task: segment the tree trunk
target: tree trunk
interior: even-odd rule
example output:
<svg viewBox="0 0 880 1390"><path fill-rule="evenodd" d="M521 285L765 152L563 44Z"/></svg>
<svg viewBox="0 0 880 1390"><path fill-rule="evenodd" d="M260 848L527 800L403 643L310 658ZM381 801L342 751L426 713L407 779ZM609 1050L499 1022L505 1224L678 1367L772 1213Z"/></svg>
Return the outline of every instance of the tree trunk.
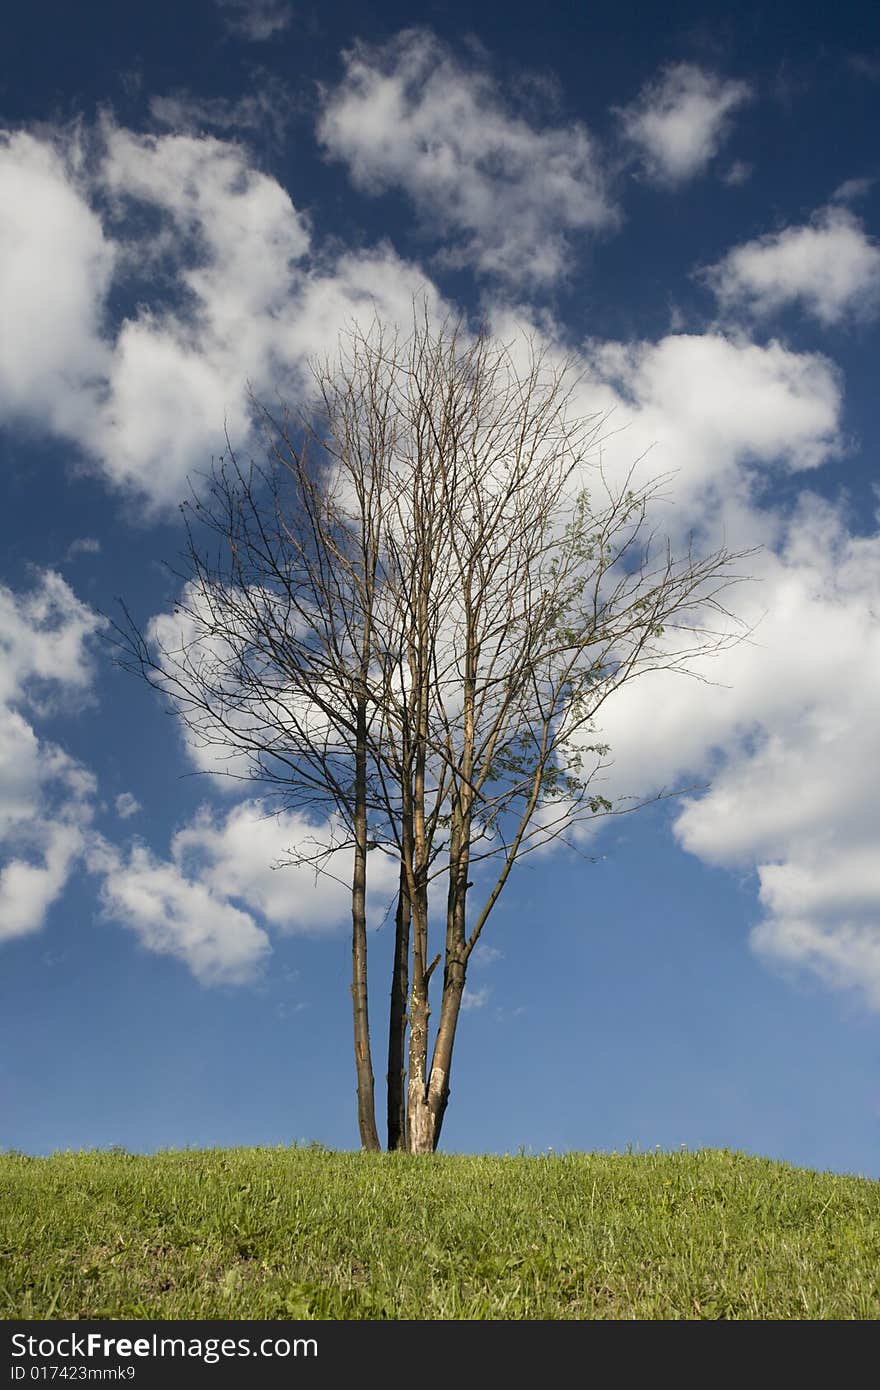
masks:
<svg viewBox="0 0 880 1390"><path fill-rule="evenodd" d="M413 1068L413 1048L411 1044L407 1126L407 1145L410 1152L428 1154L435 1152L439 1144L443 1122L450 1093L450 1080L453 1050L465 980L465 968L458 959L449 965L449 980L444 992L441 1016L431 1067L430 1078L425 1085L425 1073ZM421 1005L421 995L413 990L414 1014ZM421 1068L423 1052L416 1041L417 1066ZM430 1009L424 1008L425 1034Z"/></svg>
<svg viewBox="0 0 880 1390"><path fill-rule="evenodd" d="M433 1117L429 1108L427 1082L430 967L426 967L427 923L427 893L417 891L416 900L412 903L413 973L410 997L407 1101L407 1149L414 1153L433 1153Z"/></svg>
<svg viewBox="0 0 880 1390"><path fill-rule="evenodd" d="M402 866L396 918L394 956L391 991L387 1083L387 1127L389 1152L407 1148L406 1123L406 1036L409 975L408 961L411 913L405 871Z"/></svg>
<svg viewBox="0 0 880 1390"><path fill-rule="evenodd" d="M354 821L355 845L352 887L352 986L355 1060L356 1064L358 1121L361 1143L364 1150L377 1151L381 1149L375 1117L374 1079L371 1058L367 979L366 888L367 830L366 795L366 707L361 701L357 709L357 731L355 781L355 808Z"/></svg>
<svg viewBox="0 0 880 1390"><path fill-rule="evenodd" d="M430 976L434 967L428 965L428 887L429 853L425 809L425 773L427 756L428 708L428 673L430 654L430 634L427 604L430 585L429 548L426 544L421 550L416 603L417 621L417 641L410 647L410 664L416 701L411 830L406 821L403 826L404 856L412 915L412 981L410 998L407 1102L407 1149L413 1153L433 1153L433 1118L428 1103L427 1080Z"/></svg>
<svg viewBox="0 0 880 1390"><path fill-rule="evenodd" d="M432 1062L428 1093L428 1105L432 1115L432 1141L435 1151L439 1143L450 1092L450 1081L453 1051L465 982L465 969L458 954L447 963L440 1019Z"/></svg>
<svg viewBox="0 0 880 1390"><path fill-rule="evenodd" d="M411 1153L433 1153L433 1124L427 1102L427 1070L429 1005L428 998L428 981L426 971L414 963L414 968L410 1002L410 1017L407 1096L407 1148Z"/></svg>
<svg viewBox="0 0 880 1390"><path fill-rule="evenodd" d="M471 825L469 792L456 801L451 827L449 861L449 887L447 901L446 955L440 1016L432 1060L427 1098L432 1117L432 1139L434 1150L438 1147L449 1097L452 1057L465 983L467 955L466 944L466 906L467 900ZM469 775L472 763L469 747L467 753L467 770Z"/></svg>
<svg viewBox="0 0 880 1390"><path fill-rule="evenodd" d="M408 1113L408 1151L417 1154L433 1154L436 1148L435 1137L435 1116L426 1098L424 1087L421 1087L417 1097L410 1096L410 1105Z"/></svg>

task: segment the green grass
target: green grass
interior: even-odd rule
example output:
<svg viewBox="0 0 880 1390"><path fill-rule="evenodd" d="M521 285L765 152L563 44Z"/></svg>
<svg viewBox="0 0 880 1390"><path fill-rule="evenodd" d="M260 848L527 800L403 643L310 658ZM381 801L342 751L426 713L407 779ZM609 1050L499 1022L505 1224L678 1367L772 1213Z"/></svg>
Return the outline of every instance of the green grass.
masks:
<svg viewBox="0 0 880 1390"><path fill-rule="evenodd" d="M64 1153L46 1159L0 1153L0 1318L287 1319L880 1318L880 1182L805 1171L729 1151L530 1157L364 1155L305 1148L165 1152L146 1157L116 1152Z"/></svg>

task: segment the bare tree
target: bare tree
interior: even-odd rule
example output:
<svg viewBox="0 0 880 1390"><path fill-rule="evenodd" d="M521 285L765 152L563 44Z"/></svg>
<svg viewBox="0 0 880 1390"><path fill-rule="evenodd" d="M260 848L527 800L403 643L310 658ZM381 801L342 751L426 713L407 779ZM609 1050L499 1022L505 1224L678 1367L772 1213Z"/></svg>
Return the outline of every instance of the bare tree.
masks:
<svg viewBox="0 0 880 1390"><path fill-rule="evenodd" d="M662 481L611 483L596 456L604 420L572 413L577 379L570 361L557 361L527 338L508 345L449 321L435 328L424 313L405 339L381 322L343 337L337 359L314 364L315 400L297 417L256 404L267 447L267 464L240 466L232 451L217 465L189 528L179 643L163 645L128 622L117 630L129 664L169 695L193 737L239 758L237 774L272 785L293 806L316 808L340 829L293 854L324 868L332 850L352 850L352 990L360 1136L364 1148L378 1148L368 1007L366 893L370 851L391 855L399 870L390 1006L387 1079L388 1147L434 1152L448 1103L453 1052L469 961L514 866L523 856L555 840L570 841L584 821L620 811L598 789L607 749L596 730L603 705L623 684L654 668L690 670L694 660L733 639L721 597L742 555L674 553L650 528ZM430 907L445 889L443 949L430 955ZM430 996L434 971L443 961L438 1020L432 1036ZM221 544L212 558L204 538L212 532Z"/></svg>

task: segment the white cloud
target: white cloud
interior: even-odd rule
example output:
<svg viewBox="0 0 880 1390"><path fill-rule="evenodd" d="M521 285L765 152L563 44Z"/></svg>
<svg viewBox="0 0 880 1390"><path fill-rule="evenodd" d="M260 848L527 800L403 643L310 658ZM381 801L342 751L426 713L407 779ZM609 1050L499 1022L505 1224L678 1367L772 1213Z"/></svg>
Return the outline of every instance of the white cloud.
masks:
<svg viewBox="0 0 880 1390"><path fill-rule="evenodd" d="M748 639L699 664L700 681L668 673L649 674L621 688L601 713L598 733L611 744L610 765L594 788L613 798L647 798L661 789L703 788L673 802L675 834L684 848L709 863L755 872L763 921L752 931L751 943L764 959L809 970L831 986L856 988L869 1005L880 1008L880 794L876 776L880 749L880 534L860 537L849 532L843 511L805 490L793 510L765 506L762 484L780 469L793 474L816 468L841 452L839 375L824 357L715 333L670 336L653 344L588 344L582 405L613 410L603 451L605 471L614 479L645 449L654 446L643 467L647 476L679 469L669 488L670 506L653 517L662 535L669 531L679 549L695 526L704 545L764 545L745 567L756 581L731 593L731 605L752 632ZM494 327L506 333L510 325L499 318Z"/></svg>
<svg viewBox="0 0 880 1390"><path fill-rule="evenodd" d="M175 865L157 861L145 846L135 845L126 860L118 857L106 873L100 890L104 914L134 931L147 950L169 955L185 963L200 982L207 985L246 983L255 976L271 949L268 937L249 913L232 905L203 882L186 879Z"/></svg>
<svg viewBox="0 0 880 1390"><path fill-rule="evenodd" d="M281 705L273 698L271 670L264 685L242 690L237 674L239 667L235 651L239 644L228 641L229 634L238 630L247 649L252 632L242 614L241 599L229 590L230 602L225 608L216 591L209 602L199 585L186 583L173 612L156 614L147 625L146 637L165 675L155 677L156 686L174 692L174 672L179 674L185 688L191 688L195 651L200 678L215 695L202 706L190 706L178 722L187 756L197 770L214 775L217 789L237 793L242 779L252 778L261 761L250 750L261 747L281 730L292 729L288 722L294 713L311 743L332 746L332 733L326 715L314 704L283 691ZM234 741L230 732L234 726L236 733ZM325 699L334 697L325 691ZM252 588L251 596L260 592Z"/></svg>
<svg viewBox="0 0 880 1390"><path fill-rule="evenodd" d="M645 86L635 101L617 112L625 138L638 150L649 178L658 184L675 185L701 174L716 154L729 131L731 114L751 97L750 87L742 81L726 80L693 64L679 63L666 67L657 79Z"/></svg>
<svg viewBox="0 0 880 1390"><path fill-rule="evenodd" d="M179 308L153 308L122 324L109 371L109 390L94 442L115 480L135 485L149 470L152 490L165 495L180 487L187 472L224 448L224 417L234 438L246 437L249 428L245 391L246 376L263 381L271 372L275 322L292 295L294 264L308 249L308 231L279 183L251 169L242 150L215 139L173 135L156 139L110 129L102 176L108 189L125 207L132 199L163 214L167 234L158 244L169 256L165 268L188 297Z"/></svg>
<svg viewBox="0 0 880 1390"><path fill-rule="evenodd" d="M481 967L487 967L496 962L503 957L503 953L498 949L488 944L479 942L473 952L470 962L472 966Z"/></svg>
<svg viewBox="0 0 880 1390"><path fill-rule="evenodd" d="M0 584L0 700L5 704L42 703L63 686L68 700L75 692L84 697L92 682L93 668L88 641L103 625L103 620L78 599L64 579L52 571L43 572L29 593L17 593Z"/></svg>
<svg viewBox="0 0 880 1390"><path fill-rule="evenodd" d="M76 434L87 427L94 387L107 370L108 352L100 331L104 302L114 269L115 249L105 236L100 221L79 190L77 177L56 149L26 133L0 133L0 316L4 325L0 341L0 415L38 417L56 431Z"/></svg>
<svg viewBox="0 0 880 1390"><path fill-rule="evenodd" d="M278 929L294 932L319 932L337 928L351 919L351 847L337 850L321 861L322 873L308 863L285 862L297 855L307 856L343 838L341 827L333 820L319 824L296 812L269 813L258 799L237 804L219 823L207 808L173 838L172 853L175 862L211 885L214 891L253 907ZM399 871L392 859L376 849L368 854L368 911L378 925L397 894Z"/></svg>
<svg viewBox="0 0 880 1390"><path fill-rule="evenodd" d="M184 89L161 95L152 95L149 100L150 114L156 124L170 129L176 134L197 134L207 132L253 132L269 138L280 146L295 102L290 87L271 72L261 70L254 74L252 89L236 100L220 97L199 97Z"/></svg>
<svg viewBox="0 0 880 1390"><path fill-rule="evenodd" d="M751 938L761 955L813 969L831 984L859 986L870 1003L880 1008L880 804L876 774L880 756L880 537L850 536L839 513L820 498L804 495L796 512L782 525L777 547L752 562L758 582L738 600L741 613L758 624L751 638L701 666L712 685L656 673L623 689L602 717L602 732L611 744L614 763L605 790L613 794L639 794L709 781L709 790L685 798L675 817L675 834L684 848L709 863L756 870L765 917Z"/></svg>
<svg viewBox="0 0 880 1390"><path fill-rule="evenodd" d="M94 791L94 780L88 771L56 745L40 739L31 725L19 711L4 705L0 707L0 848L8 850L33 824L42 836L45 826L44 818L51 806L66 808L85 803Z"/></svg>
<svg viewBox="0 0 880 1390"><path fill-rule="evenodd" d="M848 203L865 197L870 191L876 181L875 177L866 176L864 177L856 177L845 180L835 189L830 201L838 203Z"/></svg>
<svg viewBox="0 0 880 1390"><path fill-rule="evenodd" d="M434 285L416 265L403 261L388 243L373 250L356 253L344 253L326 270L317 269L302 280L294 309L278 327L279 353L294 374L301 370L307 356L335 355L339 333L356 320L366 327L375 313L383 320L400 326L405 330L412 325L413 296L424 302L431 317L442 318L447 308Z"/></svg>
<svg viewBox="0 0 880 1390"><path fill-rule="evenodd" d="M30 721L33 713L52 709L62 691L67 705L86 698L94 674L87 645L102 621L78 600L61 576L47 571L28 593L17 593L0 585L0 852L5 860L0 868L0 941L38 931L52 902L58 898L82 850L96 785L90 772L56 745L40 739Z"/></svg>
<svg viewBox="0 0 880 1390"><path fill-rule="evenodd" d="M877 902L875 898L870 923L841 921L837 912L832 922L772 914L752 934L751 941L756 953L774 966L798 970L809 969L830 987L857 991L871 1008L880 1012L880 929L877 924Z"/></svg>
<svg viewBox="0 0 880 1390"><path fill-rule="evenodd" d="M769 316L791 304L798 304L827 327L850 317L865 317L880 312L880 246L868 237L860 220L844 207L834 206L818 211L807 225L786 228L734 247L721 261L701 273L725 310L741 308L756 316Z"/></svg>
<svg viewBox="0 0 880 1390"><path fill-rule="evenodd" d="M289 0L215 0L229 32L252 42L265 42L288 27L293 17L293 8Z"/></svg>
<svg viewBox="0 0 880 1390"><path fill-rule="evenodd" d="M41 930L50 907L62 892L85 843L82 831L77 825L60 821L35 820L28 824L28 837L40 859L11 858L0 869L0 943Z"/></svg>
<svg viewBox="0 0 880 1390"><path fill-rule="evenodd" d="M12 826L36 814L40 800L40 773L42 748L34 730L19 712L4 705L0 709L0 768L2 775L0 782L0 836L4 836Z"/></svg>
<svg viewBox="0 0 880 1390"><path fill-rule="evenodd" d="M115 808L118 816L124 820L128 819L136 814L141 810L141 806L134 795L129 792L124 792L115 797Z"/></svg>
<svg viewBox="0 0 880 1390"><path fill-rule="evenodd" d="M308 226L279 183L255 169L244 149L228 141L190 135L140 136L105 121L85 156L77 139L58 136L54 143L16 135L0 152L0 243L10 253L0 260L0 313L12 330L2 340L15 346L0 394L0 420L22 418L71 440L111 484L137 494L158 508L177 503L186 492L186 477L225 449L224 424L239 447L246 448L252 431L246 384L271 397L277 387L290 397L301 387L308 355L335 347L337 333L357 314L378 312L406 321L414 292L434 293L421 274L386 246L332 260L313 256ZM119 326L110 322L107 294L112 282L137 295L138 307Z"/></svg>
<svg viewBox="0 0 880 1390"><path fill-rule="evenodd" d="M345 74L339 86L327 92L317 134L330 155L346 161L356 185L372 193L399 187L411 198L432 234L458 239L443 256L453 264L470 264L480 272L532 284L551 283L566 271L571 260L570 234L606 227L615 220L591 137L581 124L539 128L511 111L489 74L461 66L448 47L426 30L410 28L383 46L357 44L345 54Z"/></svg>
<svg viewBox="0 0 880 1390"><path fill-rule="evenodd" d="M106 842L93 837L88 859L89 867L101 880L100 896L105 916L133 930L146 949L180 959L203 985L247 983L258 975L272 949L265 923L283 932L324 933L351 923L351 849L338 849L322 861L324 871L318 874L308 863L289 864L290 856L305 856L339 839L339 827L332 822L318 824L297 813L269 814L259 800L241 802L220 819L206 807L173 837L170 859L160 860L143 844L135 844L126 857ZM397 891L397 868L377 850L368 855L368 911L373 925L380 926Z"/></svg>
<svg viewBox="0 0 880 1390"><path fill-rule="evenodd" d="M462 997L461 1008L463 1012L476 1011L485 1007L489 1001L491 990L489 986L483 986L476 989L466 986Z"/></svg>
<svg viewBox="0 0 880 1390"><path fill-rule="evenodd" d="M693 531L717 538L720 524L725 527L725 544L734 548L768 542L776 533L774 514L756 506L763 483L774 475L811 471L840 456L846 445L839 425L843 401L841 374L832 361L821 353L799 352L776 340L758 345L742 333L717 330L705 333L671 333L657 340L616 341L587 339L576 360L582 377L571 401L572 415L597 417L598 439L584 461L581 485L602 490L595 466L601 457L604 474L612 488L623 484L635 464L636 482L666 476L665 503L655 518L660 531L679 541ZM516 346L523 320L502 303L487 306L493 335ZM559 364L563 356L553 325L525 323L528 330Z"/></svg>
<svg viewBox="0 0 880 1390"><path fill-rule="evenodd" d="M771 468L782 467L793 472L814 469L841 452L839 425L842 392L833 363L819 354L795 352L776 341L763 345L715 332L701 335L672 334L656 342L587 344L588 379L584 389L584 407L612 411L607 430L616 432L603 447L607 461L621 473L648 450L644 470L647 476L675 472L669 491L675 502L661 520L675 535L707 520L707 507L723 497L730 509L738 497L743 502ZM749 510L747 525L758 529L747 541L763 538L759 514Z"/></svg>
<svg viewBox="0 0 880 1390"><path fill-rule="evenodd" d="M808 862L765 865L760 872L762 899L777 916L790 919L838 914L859 914L867 908L875 911L880 899L880 859L875 845L861 845L842 849L832 861L819 854Z"/></svg>
<svg viewBox="0 0 880 1390"><path fill-rule="evenodd" d="M741 186L747 182L753 171L753 165L741 160L735 160L722 176L722 182L731 187Z"/></svg>
<svg viewBox="0 0 880 1390"><path fill-rule="evenodd" d="M216 304L212 316L222 321L224 312L238 320L245 310L258 313L281 306L289 289L293 265L309 248L309 231L285 191L275 180L253 168L243 147L211 137L171 134L162 137L138 136L125 129L107 125L102 181L118 199L136 200L162 211L169 218L170 245L185 254L184 282L197 297L215 302L215 297L224 286L229 299Z"/></svg>
<svg viewBox="0 0 880 1390"><path fill-rule="evenodd" d="M68 547L65 557L68 561L72 560L81 554L98 554L101 550L101 544L98 539L90 537L75 538Z"/></svg>
<svg viewBox="0 0 880 1390"><path fill-rule="evenodd" d="M618 470L653 444L646 471L678 470L667 520L674 534L727 527L731 545L763 540L769 545L746 616L768 612L752 643L727 653L708 673L720 686L648 678L615 700L605 731L615 751L614 789L625 794L715 774L711 791L684 803L676 823L681 844L706 860L755 868L765 917L752 939L765 957L805 964L835 984L859 983L870 1000L878 999L877 937L880 908L869 867L878 849L876 710L880 702L876 618L880 605L878 541L849 536L838 514L808 499L791 522L754 506L765 475L814 469L839 452L840 383L827 358L720 333L669 336L656 343L589 344L584 409L615 409L605 459ZM405 321L422 278L386 247L325 262L313 255L307 226L285 193L229 142L170 136L150 140L108 127L101 172L33 136L8 136L0 151L4 193L33 192L33 199L0 200L0 293L18 353L0 393L0 412L42 423L89 448L107 478L164 502L180 494L187 469L204 464L221 441L223 417L245 432L244 377L263 389L295 380L307 353L333 347L339 326L377 301L380 312ZM7 935L36 930L79 856L95 849L87 818L94 787L88 771L37 735L33 720L58 697L86 699L92 678L87 642L98 622L58 576L46 576L25 596L0 589L0 826L6 863L0 883L0 915ZM290 930L328 929L347 915L347 894L303 869L268 868L304 830L303 820L264 821L248 802L222 817L203 815L178 834L167 862L143 850L104 853L104 902L153 949L173 953L205 980L246 979L268 955L267 925ZM107 293L113 274L129 285L140 255L159 290L118 329L106 321ZM372 855L378 915L395 889L389 866ZM160 417L163 407L183 412L182 435L171 441ZM136 233L132 207L152 217L150 237ZM44 327L32 336L27 316Z"/></svg>
<svg viewBox="0 0 880 1390"><path fill-rule="evenodd" d="M632 461L648 451L643 470L648 478L672 471L668 506L657 511L654 523L680 547L695 527L706 544L767 547L747 565L759 582L740 588L730 599L747 629L759 623L755 639L710 660L705 669L713 687L672 675L648 675L619 690L602 715L603 732L611 743L614 766L609 783L616 794L640 794L678 781L685 772L705 772L707 751L756 728L749 711L770 700L782 719L791 716L791 689L815 662L811 644L799 647L785 639L792 630L792 610L815 588L811 557L828 549L830 518L814 501L799 508L796 524L760 505L763 484L777 473L812 471L839 453L842 398L837 372L824 356L795 352L774 341L764 346L712 332L704 335L671 335L654 343L588 343L586 392L612 413L609 427L615 431L603 446L604 466L612 477L623 475ZM768 653L779 649L792 682L764 682ZM840 628L843 645L853 637Z"/></svg>

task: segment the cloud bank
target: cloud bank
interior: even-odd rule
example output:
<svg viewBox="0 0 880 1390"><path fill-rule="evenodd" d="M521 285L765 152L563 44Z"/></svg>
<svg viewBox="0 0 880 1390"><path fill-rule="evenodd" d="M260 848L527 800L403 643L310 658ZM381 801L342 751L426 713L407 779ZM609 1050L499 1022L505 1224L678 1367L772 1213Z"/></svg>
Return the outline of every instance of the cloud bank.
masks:
<svg viewBox="0 0 880 1390"><path fill-rule="evenodd" d="M703 275L719 300L721 327L644 342L589 341L582 349L584 412L611 410L605 465L618 475L647 450L646 473L671 473L669 508L658 520L675 538L765 547L753 566L758 580L737 603L755 633L704 672L716 685L652 675L620 692L602 724L615 758L607 791L630 796L695 780L711 786L679 803L673 829L682 847L706 861L755 874L758 912L751 943L763 958L851 989L880 1009L880 810L876 708L880 705L880 537L851 532L845 514L806 488L813 473L844 453L842 377L828 358L775 338L753 342L748 327L794 305L829 327L876 310L880 253L858 218L838 201L806 222L735 246ZM333 348L338 330L355 314L407 319L413 289L437 296L423 272L386 244L355 252L317 247L308 218L238 143L188 132L145 136L107 122L90 142L78 134L7 133L0 150L0 419L74 442L107 483L162 509L182 495L187 474L224 448L223 423L241 440L250 432L245 382L295 395L309 354ZM79 861L96 873L104 912L132 929L146 948L178 958L205 984L253 979L270 955L272 931L327 931L346 920L346 891L302 866L272 872L270 863L317 830L291 814L271 820L257 801L201 813L175 834L166 858L141 842L111 846L90 828L96 791L93 774L36 732L40 714L59 699L87 699L94 678L88 652L98 621L59 576L49 574L23 594L0 589L0 796L0 934L9 939L37 931ZM571 265L573 237L612 226L616 215L593 141L581 125L541 127L508 108L491 77L461 63L431 36L411 29L383 47L355 47L346 56L342 82L324 93L320 138L363 190L397 189L442 232L450 259L508 285L547 287ZM686 63L667 68L620 116L623 132L651 179L669 189L707 170L750 90ZM377 856L371 862L379 914L394 886ZM768 503L768 485L799 478L800 500ZM503 334L510 321L498 307L493 324ZM134 814L124 794L117 813Z"/></svg>

